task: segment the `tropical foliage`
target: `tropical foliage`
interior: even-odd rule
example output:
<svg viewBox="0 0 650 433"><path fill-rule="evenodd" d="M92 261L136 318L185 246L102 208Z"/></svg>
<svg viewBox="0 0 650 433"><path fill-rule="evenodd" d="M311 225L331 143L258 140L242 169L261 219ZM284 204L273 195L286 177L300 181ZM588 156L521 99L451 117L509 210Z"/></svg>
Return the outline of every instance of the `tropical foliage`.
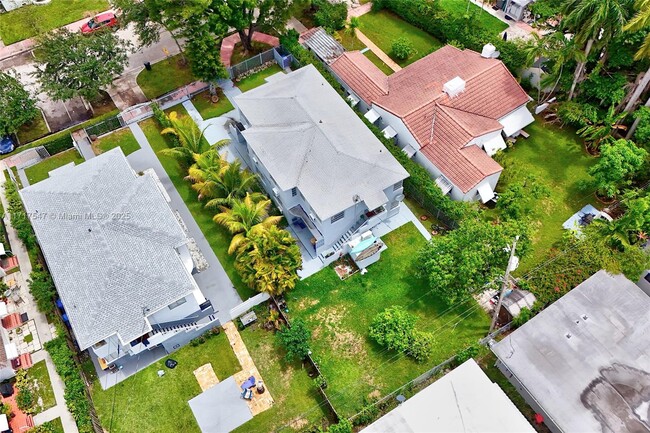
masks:
<svg viewBox="0 0 650 433"><path fill-rule="evenodd" d="M647 163L648 152L629 140L622 139L611 143L606 143L601 146L601 155L597 163L589 170L589 174L593 177L594 183L598 193L603 196L611 198L617 195L625 187L630 186L635 178Z"/></svg>
<svg viewBox="0 0 650 433"><path fill-rule="evenodd" d="M403 353L421 362L428 359L434 339L431 333L424 332L416 329L417 318L399 306L393 306L386 309L375 316L369 329L369 336L380 345L387 348L387 349Z"/></svg>
<svg viewBox="0 0 650 433"><path fill-rule="evenodd" d="M277 340L279 345L285 349L286 353L285 357L287 361L302 360L309 354L310 346L311 332L305 323L302 319L295 319L290 327L285 325L281 330L277 332Z"/></svg>
<svg viewBox="0 0 650 433"><path fill-rule="evenodd" d="M169 113L168 119L172 126L165 128L160 132L164 135L174 135L178 141L178 146L160 151L161 154L176 158L180 163L189 166L195 159L195 155L199 155L211 149L211 148L204 136L205 129L201 131L192 118L188 116L179 117L176 111Z"/></svg>

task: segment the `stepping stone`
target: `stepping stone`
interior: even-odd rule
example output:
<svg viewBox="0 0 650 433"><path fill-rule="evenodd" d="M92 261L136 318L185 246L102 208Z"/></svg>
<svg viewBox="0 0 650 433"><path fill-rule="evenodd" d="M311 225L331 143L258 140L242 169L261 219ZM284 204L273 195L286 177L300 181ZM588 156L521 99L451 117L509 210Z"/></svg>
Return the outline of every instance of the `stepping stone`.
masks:
<svg viewBox="0 0 650 433"><path fill-rule="evenodd" d="M210 362L204 365L198 368L193 372L203 392L220 382L216 375Z"/></svg>

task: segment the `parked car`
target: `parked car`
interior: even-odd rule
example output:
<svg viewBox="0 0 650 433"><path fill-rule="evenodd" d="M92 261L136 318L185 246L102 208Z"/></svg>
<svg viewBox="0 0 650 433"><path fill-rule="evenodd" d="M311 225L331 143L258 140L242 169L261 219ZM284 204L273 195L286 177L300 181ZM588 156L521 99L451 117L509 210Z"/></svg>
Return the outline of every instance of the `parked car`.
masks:
<svg viewBox="0 0 650 433"><path fill-rule="evenodd" d="M106 12L98 15L91 19L86 23L82 26L81 31L84 34L89 34L98 31L102 29L115 27L118 25L118 21L114 13L110 12Z"/></svg>
<svg viewBox="0 0 650 433"><path fill-rule="evenodd" d="M15 143L13 139L9 136L4 136L6 137L0 137L0 154L7 154L12 152L15 148Z"/></svg>

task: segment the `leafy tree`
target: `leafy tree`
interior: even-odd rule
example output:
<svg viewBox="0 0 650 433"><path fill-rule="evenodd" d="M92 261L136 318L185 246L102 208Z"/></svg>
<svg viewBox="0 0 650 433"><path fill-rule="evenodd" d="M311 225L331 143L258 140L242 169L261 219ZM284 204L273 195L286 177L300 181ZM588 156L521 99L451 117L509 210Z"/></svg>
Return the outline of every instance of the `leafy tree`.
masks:
<svg viewBox="0 0 650 433"><path fill-rule="evenodd" d="M265 200L255 201L252 195L248 193L243 200L234 200L231 209L221 205L222 212L214 216L213 219L216 223L224 226L234 235L231 241L228 252L232 254L243 248L247 248L251 236L267 230L272 226L277 225L281 220L282 216L268 216L268 210L271 204L270 200Z"/></svg>
<svg viewBox="0 0 650 433"><path fill-rule="evenodd" d="M650 108L646 106L642 106L633 115L636 120L638 126L634 132L634 138L636 142L646 145L650 144Z"/></svg>
<svg viewBox="0 0 650 433"><path fill-rule="evenodd" d="M190 63L191 70L194 76L206 82L211 82L229 77L227 70L221 61L220 53L217 47L217 42L213 36L209 31L206 25L196 25L191 27L188 37L187 44L187 53Z"/></svg>
<svg viewBox="0 0 650 433"><path fill-rule="evenodd" d="M332 3L327 0L319 0L316 2L317 10L314 16L317 25L323 27L331 32L339 30L344 28L347 17L347 3L345 2Z"/></svg>
<svg viewBox="0 0 650 433"><path fill-rule="evenodd" d="M296 360L300 361L308 355L310 350L309 346L311 337L311 332L305 323L302 319L295 319L290 327L286 326L276 333L278 342L286 351L285 359L289 362Z"/></svg>
<svg viewBox="0 0 650 433"><path fill-rule="evenodd" d="M369 332L370 337L380 345L388 349L403 352L407 351L415 329L416 317L399 306L393 306L386 309L375 316L370 327Z"/></svg>
<svg viewBox="0 0 650 433"><path fill-rule="evenodd" d="M598 193L603 196L611 198L618 194L623 187L631 185L632 181L640 172L646 163L648 152L629 140L622 139L611 143L606 143L601 146L601 155L596 164L587 171L593 178Z"/></svg>
<svg viewBox="0 0 650 433"><path fill-rule="evenodd" d="M466 219L454 230L443 236L435 236L418 254L419 274L428 280L430 287L446 304L454 304L467 299L475 291L502 276L509 259L509 247L516 235L521 236L517 245L517 256L524 256L529 248L529 226L525 221L509 220L500 224L496 224L478 219Z"/></svg>
<svg viewBox="0 0 650 433"><path fill-rule="evenodd" d="M266 29L274 29L278 31L283 30L289 11L289 0L213 0L211 7L213 13L208 19L212 31L216 34L224 34L228 28L233 28L238 32L243 46L246 51L252 50L252 37L257 28Z"/></svg>
<svg viewBox="0 0 650 433"><path fill-rule="evenodd" d="M246 245L237 255L235 266L246 284L259 292L264 292L276 296L294 288L299 278L297 272L302 267L302 258L299 247L289 232L272 225L266 230L256 232L251 234Z"/></svg>
<svg viewBox="0 0 650 433"><path fill-rule="evenodd" d="M173 126L162 130L160 134L167 135L172 135L178 139L178 146L168 149L164 149L158 152L162 155L170 156L178 160L187 167L195 160L195 155L199 155L211 149L211 148L204 136L205 128L201 130L190 116L179 117L177 112L173 111L169 114L168 118Z"/></svg>
<svg viewBox="0 0 650 433"><path fill-rule="evenodd" d="M584 75L587 59L595 43L606 45L612 37L622 29L629 14L629 0L566 0L561 11L565 16L562 22L563 28L574 33L576 42L579 46L584 46L584 59L578 62L569 94L568 99L573 99L577 85Z"/></svg>
<svg viewBox="0 0 650 433"><path fill-rule="evenodd" d="M477 356L479 352L479 348L475 345L471 345L464 349L459 352L456 356L456 363L461 364L468 360Z"/></svg>
<svg viewBox="0 0 650 433"><path fill-rule="evenodd" d="M36 56L37 66L33 74L41 86L42 90L55 100L67 100L78 96L91 100L97 99L101 89L111 84L116 76L122 73L128 61L127 53L128 43L119 39L113 32L99 32L92 35L84 35L79 32L71 32L65 28L46 34L39 39L39 47L34 52Z"/></svg>
<svg viewBox="0 0 650 433"><path fill-rule="evenodd" d="M16 398L16 402L19 409L24 412L29 413L33 413L35 403L34 396L31 389L29 387L19 388Z"/></svg>
<svg viewBox="0 0 650 433"><path fill-rule="evenodd" d="M0 71L0 137L3 136L13 134L24 124L34 120L40 113L36 106L36 102L29 93L24 88L15 76L7 72Z"/></svg>
<svg viewBox="0 0 650 433"><path fill-rule="evenodd" d="M627 115L627 113L623 112L616 114L614 105L612 105L604 117L599 119L594 123L590 123L583 127L577 131L578 135L585 138L585 142L589 150L593 152L597 151L601 147L601 143L610 142L613 138L613 136L616 131L624 131L628 128L621 124Z"/></svg>
<svg viewBox="0 0 650 433"><path fill-rule="evenodd" d="M539 200L546 198L550 196L550 190L545 184L541 182L533 175L528 175L521 181L509 185L507 189L499 195L499 199L497 202L497 208L501 210L501 215L507 219L520 219L529 216L539 204Z"/></svg>
<svg viewBox="0 0 650 433"><path fill-rule="evenodd" d="M533 312L527 307L522 307L518 315L512 319L512 325L516 328L520 327L521 326L531 319L533 315Z"/></svg>
<svg viewBox="0 0 650 433"><path fill-rule="evenodd" d="M627 82L626 76L620 73L606 75L592 74L582 85L585 96L599 101L600 105L607 107L619 104L625 96L625 89Z"/></svg>
<svg viewBox="0 0 650 433"><path fill-rule="evenodd" d="M404 60L408 58L412 53L413 55L414 50L413 46L411 42L408 38L402 36L396 39L392 42L391 49L392 54L399 60Z"/></svg>

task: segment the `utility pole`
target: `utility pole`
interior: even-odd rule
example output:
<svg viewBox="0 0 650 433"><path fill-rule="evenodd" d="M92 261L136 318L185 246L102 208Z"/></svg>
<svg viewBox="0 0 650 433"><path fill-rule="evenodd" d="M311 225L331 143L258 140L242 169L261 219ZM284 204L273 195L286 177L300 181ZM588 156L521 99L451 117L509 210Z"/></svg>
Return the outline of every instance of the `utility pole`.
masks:
<svg viewBox="0 0 650 433"><path fill-rule="evenodd" d="M519 236L516 236L510 251L510 255L501 289L499 298L493 316L489 332L489 334L492 333L495 327L502 302L507 287L508 287L511 269L515 252L516 246Z"/></svg>

